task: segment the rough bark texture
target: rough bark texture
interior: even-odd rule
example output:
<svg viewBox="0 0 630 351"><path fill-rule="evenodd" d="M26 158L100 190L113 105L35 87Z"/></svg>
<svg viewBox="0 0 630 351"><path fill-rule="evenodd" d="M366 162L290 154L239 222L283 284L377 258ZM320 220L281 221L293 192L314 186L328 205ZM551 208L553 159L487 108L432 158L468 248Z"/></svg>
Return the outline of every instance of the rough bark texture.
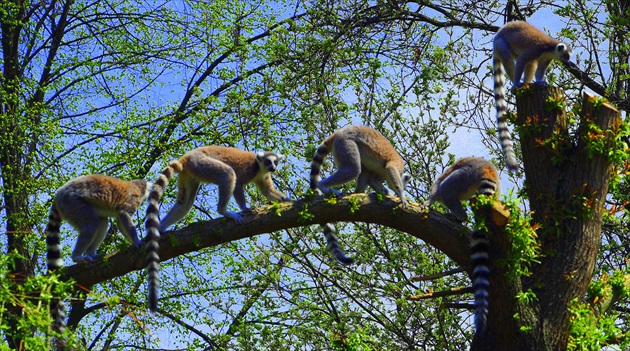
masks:
<svg viewBox="0 0 630 351"><path fill-rule="evenodd" d="M583 107L578 128L573 136L569 130L563 102L564 98L563 91L558 88L529 86L517 93L517 122L521 143L526 188L533 213L533 222L541 227L537 232L542 247L542 256L539 264L531 268L533 275L514 282L506 281L499 267L491 277L492 294L489 321L489 329L485 338L473 341L472 350L496 350L557 351L566 350L568 337L570 316L569 309L571 299L583 297L591 279L599 246L604 202L612 169L612 163L604 153L610 151L619 119L619 112L607 103L599 106L586 94L582 103ZM510 248L505 238L493 238L493 259L508 256ZM530 289L536 294L536 300L529 304L516 302L514 293ZM593 152L594 142L604 142L604 152ZM518 331L521 326L532 329L526 333ZM520 318L514 319L516 313Z"/></svg>

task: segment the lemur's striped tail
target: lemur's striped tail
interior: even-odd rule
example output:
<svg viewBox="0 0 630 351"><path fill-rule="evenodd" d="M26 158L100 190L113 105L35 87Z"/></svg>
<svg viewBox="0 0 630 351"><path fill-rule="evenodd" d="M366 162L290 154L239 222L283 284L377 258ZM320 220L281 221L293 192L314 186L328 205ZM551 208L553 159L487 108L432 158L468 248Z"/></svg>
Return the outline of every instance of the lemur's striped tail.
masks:
<svg viewBox="0 0 630 351"><path fill-rule="evenodd" d="M329 140L332 138L329 138L320 145L317 150L313 158L311 163L310 182L310 187L313 191L318 189L318 184L320 177L321 167L325 158L330 152L329 145Z"/></svg>
<svg viewBox="0 0 630 351"><path fill-rule="evenodd" d="M154 184L148 198L148 204L146 218L146 227L148 235L148 240L146 244L146 254L148 286L148 293L149 309L154 312L157 310L160 283L159 272L159 264L160 260L158 252L159 251L160 229L160 222L158 218L159 212L159 203L165 189L173 175L182 171L183 164L178 160L174 160L162 172L157 180Z"/></svg>
<svg viewBox="0 0 630 351"><path fill-rule="evenodd" d="M490 287L489 282L489 242L485 235L482 231L477 230L472 233L471 252L471 259L473 267L473 272L472 276L474 296L474 319L476 334L481 335L485 332L486 328L489 302L489 294L488 292Z"/></svg>
<svg viewBox="0 0 630 351"><path fill-rule="evenodd" d="M60 228L62 220L60 215L53 201L53 203L50 209L48 223L46 229L46 233L48 272L56 271L64 265L61 257ZM66 325L65 320L65 305L62 299L54 298L51 300L50 307L51 315L53 319L53 329L61 334L65 329Z"/></svg>
<svg viewBox="0 0 630 351"><path fill-rule="evenodd" d="M493 57L494 83L494 93L496 109L497 131L499 138L500 144L504 154L506 164L509 170L515 171L519 169L519 165L514 152L512 139L508 128L508 124L504 116L507 111L507 104L505 98L505 82L503 65L499 57Z"/></svg>
<svg viewBox="0 0 630 351"><path fill-rule="evenodd" d="M351 265L354 261L353 259L346 256L344 252L341 248L339 244L335 229L331 224L327 223L321 226L322 227L327 243L327 248L330 253L334 256L337 261L345 265Z"/></svg>

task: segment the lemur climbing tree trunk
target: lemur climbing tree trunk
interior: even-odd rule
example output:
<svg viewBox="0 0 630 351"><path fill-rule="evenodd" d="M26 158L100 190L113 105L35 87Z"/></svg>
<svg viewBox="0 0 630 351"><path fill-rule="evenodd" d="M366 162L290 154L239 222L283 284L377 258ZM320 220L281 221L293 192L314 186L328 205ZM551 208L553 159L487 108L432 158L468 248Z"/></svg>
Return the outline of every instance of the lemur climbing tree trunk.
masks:
<svg viewBox="0 0 630 351"><path fill-rule="evenodd" d="M532 224L538 226L537 235L542 250L539 264L531 266L531 275L517 279L513 282L505 281L506 276L494 275L490 286L505 288L505 292L496 292L493 304L501 306L514 306L513 310L494 314L490 312L488 333L483 340L474 340L471 350L506 350L549 351L566 350L570 327L570 307L573 299L582 301L591 280L599 247L604 203L613 166L612 155L618 147L616 143L620 118L619 111L602 99L584 94L577 128L570 128L564 102L564 92L556 87L527 86L517 90L517 109L516 128L519 132L525 176L525 184L533 219ZM514 291L527 292L531 290L536 296L527 302L516 302ZM505 245L506 238L494 238L495 247L509 251L509 245ZM492 329L492 325L504 327Z"/></svg>

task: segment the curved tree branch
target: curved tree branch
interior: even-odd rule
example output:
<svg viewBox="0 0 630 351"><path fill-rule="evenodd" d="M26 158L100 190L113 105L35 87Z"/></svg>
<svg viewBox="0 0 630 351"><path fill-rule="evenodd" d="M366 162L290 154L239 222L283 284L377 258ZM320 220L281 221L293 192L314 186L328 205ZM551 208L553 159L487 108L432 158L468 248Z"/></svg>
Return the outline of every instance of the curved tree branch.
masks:
<svg viewBox="0 0 630 351"><path fill-rule="evenodd" d="M352 221L379 224L413 235L440 250L460 265L466 267L469 263L468 251L469 245L468 229L434 212L427 212L425 207L414 202L407 208L400 208L398 198L387 196L380 202L376 195L360 194L352 194L339 197L334 205L318 197L257 208L243 215L244 223L239 225L232 221L222 218L210 221L199 221L179 230L167 232L161 239L159 254L162 261L191 252L229 242L289 228L342 221ZM62 280L73 279L78 286L89 287L95 284L138 270L144 269L146 265L144 251L140 254L136 248L131 248L117 253L103 261L90 265L80 264L67 267L63 271Z"/></svg>

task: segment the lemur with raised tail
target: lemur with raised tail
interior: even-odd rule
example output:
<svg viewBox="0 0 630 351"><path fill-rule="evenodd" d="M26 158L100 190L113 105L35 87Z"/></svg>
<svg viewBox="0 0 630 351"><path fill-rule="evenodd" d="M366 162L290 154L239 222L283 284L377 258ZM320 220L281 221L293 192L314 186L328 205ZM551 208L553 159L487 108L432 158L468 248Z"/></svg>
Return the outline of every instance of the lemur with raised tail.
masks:
<svg viewBox="0 0 630 351"><path fill-rule="evenodd" d="M139 179L131 181L126 181L103 175L94 174L76 178L69 181L57 190L51 206L46 231L47 255L49 272L55 271L65 265L61 256L60 227L64 219L79 232L72 254L72 260L76 262L81 261L92 261L98 258L97 250L106 237L109 217L114 217L118 228L132 245L139 247L143 244L138 236L132 217L140 205L148 196L152 184ZM64 301L54 300L51 306L54 322L54 328L61 333L65 327Z"/></svg>
<svg viewBox="0 0 630 351"><path fill-rule="evenodd" d="M467 220L467 214L461 202L469 199L477 194L481 194L489 196L500 196L500 179L497 169L491 162L482 158L468 157L457 161L442 174L431 187L429 199L425 204L427 207L436 201L441 202L451 210L450 216L461 222ZM488 311L489 269L489 241L481 231L476 230L472 233L471 250L471 260L473 267L472 277L474 294L474 313L476 333L480 335L485 332Z"/></svg>
<svg viewBox="0 0 630 351"><path fill-rule="evenodd" d="M159 258L158 254L160 233L165 231L169 226L180 220L190 211L202 183L210 183L218 185L219 198L217 208L218 213L241 224L243 220L239 213L227 210L228 203L233 195L242 212L249 210L245 196L244 186L253 182L264 196L271 201L284 201L289 200L287 196L275 189L271 177L271 173L275 172L284 155L271 152L264 152L252 153L235 148L219 146L206 146L189 151L180 158L171 162L162 172L149 195L149 203L147 210L146 228L148 233L147 252L147 266L149 286L149 306L151 311L155 311L157 307L159 284ZM162 221L158 219L160 199L171 178L178 173L178 193L176 203Z"/></svg>
<svg viewBox="0 0 630 351"><path fill-rule="evenodd" d="M404 172L404 162L388 140L381 133L374 129L366 126L347 126L337 130L319 146L311 162L310 187L315 191L320 191L324 193L337 192L329 188L334 186L344 184L356 179L358 183L354 192L363 192L369 186L379 193L387 195L388 191L382 183L386 181L389 187L397 194L400 199L402 206L407 206L408 202L404 195L406 183L410 180L410 176ZM331 224L322 225L327 243L327 248L338 261L346 266L354 261L345 255L338 242L338 238ZM325 179L320 180L320 173L322 164L325 158L331 152L338 170Z"/></svg>
<svg viewBox="0 0 630 351"><path fill-rule="evenodd" d="M513 144L506 120L504 116L507 110L507 104L505 98L505 89L504 68L515 88L530 82L535 78L535 84L547 84L544 80L545 73L551 61L556 60L569 63L571 55L571 50L568 45L550 37L527 22L521 21L514 21L506 24L496 33L493 42L493 64L494 92L497 115L497 129L501 146L503 151L508 169L514 171L518 170L519 166L514 153ZM524 79L520 80L524 73Z"/></svg>

